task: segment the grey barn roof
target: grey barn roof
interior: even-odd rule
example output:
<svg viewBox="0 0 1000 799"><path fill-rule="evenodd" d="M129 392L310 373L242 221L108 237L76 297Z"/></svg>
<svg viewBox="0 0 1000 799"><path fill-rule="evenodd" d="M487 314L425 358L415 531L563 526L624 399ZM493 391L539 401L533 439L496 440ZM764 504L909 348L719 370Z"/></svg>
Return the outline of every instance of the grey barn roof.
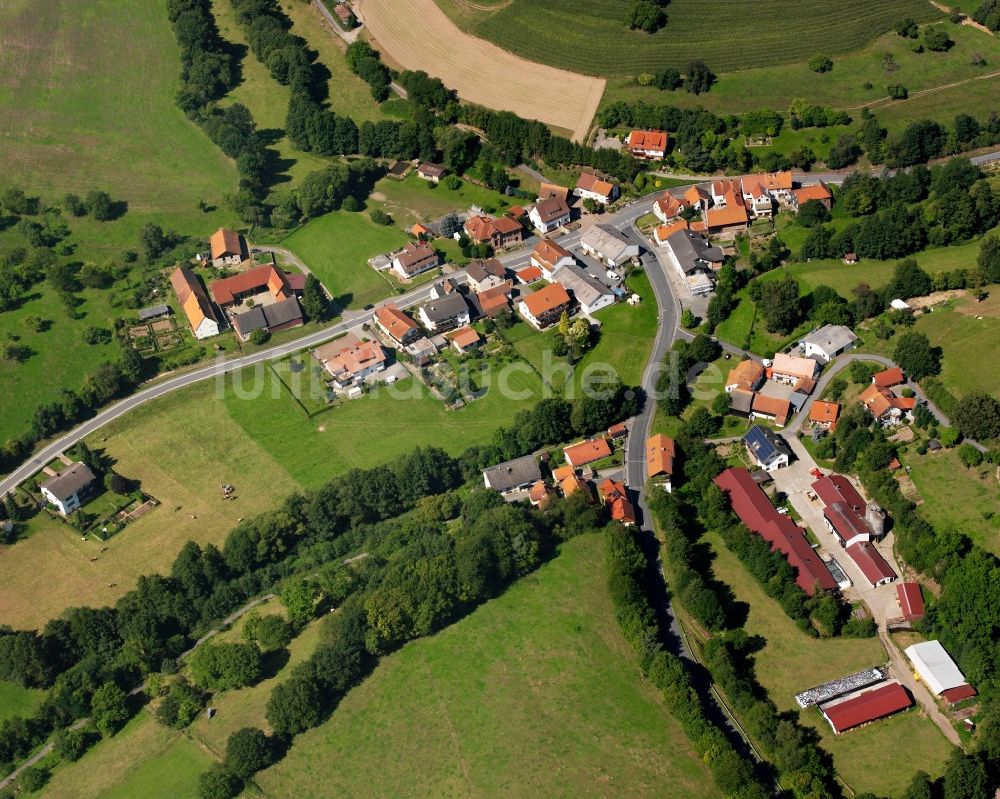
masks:
<svg viewBox="0 0 1000 799"><path fill-rule="evenodd" d="M560 268L556 274L555 281L561 284L568 291L572 292L574 298L579 304L590 306L602 296L612 294L609 288L576 265L567 265Z"/></svg>
<svg viewBox="0 0 1000 799"><path fill-rule="evenodd" d="M848 328L842 325L836 325L828 324L805 336L803 340L827 352L837 353L857 340L857 336Z"/></svg>
<svg viewBox="0 0 1000 799"><path fill-rule="evenodd" d="M721 263L725 255L721 248L713 246L699 233L688 230L681 230L668 237L667 243L684 272L688 274L698 271L712 271L711 263Z"/></svg>
<svg viewBox="0 0 1000 799"><path fill-rule="evenodd" d="M581 236L581 244L586 246L601 254L606 258L617 261L630 247L638 251L638 245L630 240L614 227L607 225L598 224L591 227Z"/></svg>
<svg viewBox="0 0 1000 799"><path fill-rule="evenodd" d="M483 474L485 483L489 487L502 493L509 491L515 488L529 484L541 479L540 467L534 455L527 455L522 457L495 465L484 470Z"/></svg>
<svg viewBox="0 0 1000 799"><path fill-rule="evenodd" d="M430 301L422 306L424 314L433 322L441 321L457 317L469 309L464 297L456 292L441 298Z"/></svg>
<svg viewBox="0 0 1000 799"><path fill-rule="evenodd" d="M790 458L791 453L787 445L779 435L770 430L759 425L753 425L744 436L743 440L757 459L763 463L767 463L782 453Z"/></svg>
<svg viewBox="0 0 1000 799"><path fill-rule="evenodd" d="M42 483L40 487L44 489L61 501L65 500L79 492L83 488L96 479L94 474L89 467L78 461Z"/></svg>
<svg viewBox="0 0 1000 799"><path fill-rule="evenodd" d="M160 304L141 309L138 312L138 318L143 321L161 316L166 315L170 312L169 306L166 304Z"/></svg>

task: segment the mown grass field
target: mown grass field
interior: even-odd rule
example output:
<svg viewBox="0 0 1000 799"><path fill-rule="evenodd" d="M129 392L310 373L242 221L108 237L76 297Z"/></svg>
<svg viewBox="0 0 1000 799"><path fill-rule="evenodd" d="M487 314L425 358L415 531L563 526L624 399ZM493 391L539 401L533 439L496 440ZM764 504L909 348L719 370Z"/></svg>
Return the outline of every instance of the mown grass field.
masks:
<svg viewBox="0 0 1000 799"><path fill-rule="evenodd" d="M996 397L1000 392L1000 371L984 365L1000 339L1000 286L990 286L991 295L985 302L977 303L971 298L965 297L921 315L914 328L925 334L933 345L939 346L943 349L941 380L958 398L977 388Z"/></svg>
<svg viewBox="0 0 1000 799"><path fill-rule="evenodd" d="M124 799L139 797L154 799L194 799L198 794L198 775L213 763L212 757L183 735L166 728L145 711L141 711L124 728L111 738L98 742L76 763L60 763L52 770L50 780L40 795L57 799L91 799L96 796Z"/></svg>
<svg viewBox="0 0 1000 799"><path fill-rule="evenodd" d="M713 570L715 577L731 587L737 600L749 604L749 613L745 628L749 634L762 636L768 643L755 655L756 675L780 710L799 710L794 698L795 693L857 670L885 663L888 657L879 639L813 639L798 629L775 601L769 598L717 535L711 534L707 538L715 555ZM900 795L918 767L935 776L941 773L952 747L932 722L913 710L836 737L817 709L811 708L800 712L800 720L819 732L822 747L832 755L837 772L855 792L871 791L879 795ZM906 740L906 757L888 758L884 755L901 741Z"/></svg>
<svg viewBox="0 0 1000 799"><path fill-rule="evenodd" d="M1000 496L995 465L986 465L973 470L961 463L954 449L919 455L912 451L907 452L904 459L905 465L911 468L910 475L923 500L919 512L938 529L948 529L963 533L991 552L1000 555Z"/></svg>
<svg viewBox="0 0 1000 799"><path fill-rule="evenodd" d="M457 190L450 190L441 185L435 185L420 178L412 171L404 180L385 178L376 183L374 192L367 202L368 208L381 208L391 215L399 226L408 227L417 222L424 222L437 219L452 211L464 211L475 205L485 210L493 209L492 213L502 214L506 208L519 201L509 199L499 193L465 180Z"/></svg>
<svg viewBox="0 0 1000 799"><path fill-rule="evenodd" d="M492 11L457 0L438 0L439 5L460 27L527 58L561 68L601 76L633 75L665 66L681 67L692 58L703 58L718 73L803 61L819 51L833 56L858 50L892 27L897 20L908 16L923 21L940 17L941 13L922 0L889 0L875 5L859 0L831 4L820 1L771 0L764 6L731 0L719 0L708 5L691 0L674 0L667 9L668 25L653 35L627 29L624 23L632 4L629 0L611 0L582 7L572 0L551 0L543 4L526 0L515 0Z"/></svg>
<svg viewBox="0 0 1000 799"><path fill-rule="evenodd" d="M12 717L19 716L25 718L30 716L39 707L44 696L44 691L26 688L6 680L0 680L0 722Z"/></svg>
<svg viewBox="0 0 1000 799"><path fill-rule="evenodd" d="M589 374L594 381L613 371L626 385L639 385L656 332L658 317L657 305L647 276L640 271L628 278L627 285L630 291L642 296L642 301L637 307L619 303L597 312L595 316L602 324L596 343L572 368L573 395L578 396L584 379ZM519 322L507 335L517 353L540 373L547 384L556 392L566 389L569 370L564 358L553 355L554 329L539 333L524 322Z"/></svg>
<svg viewBox="0 0 1000 799"><path fill-rule="evenodd" d="M15 627L39 627L69 606L113 604L143 574L167 572L176 554L187 541L221 543L239 517L249 517L276 504L300 485L244 428L230 417L226 403L215 398L215 384L207 382L179 391L130 412L87 440L92 448L105 450L121 474L141 481L142 488L160 501L161 505L108 541L106 553L99 553L101 543L82 540L74 530L40 513L29 524L30 537L0 549L0 620ZM220 487L223 482L235 486L237 501L222 501ZM287 416L299 412L289 401L281 409ZM262 417L259 426L273 421Z"/></svg>
<svg viewBox="0 0 1000 799"><path fill-rule="evenodd" d="M637 664L618 630L608 598L602 538L593 533L567 542L557 557L466 618L433 636L413 642L383 660L371 677L347 695L326 723L296 738L285 760L256 776L263 791L270 797L333 796L663 796L714 799L718 794L707 772L654 691L640 679Z"/></svg>
<svg viewBox="0 0 1000 799"><path fill-rule="evenodd" d="M340 307L359 307L376 301L392 293L394 284L369 266L367 260L372 257L401 247L409 238L398 228L375 225L366 213L335 211L313 220L282 241L281 245L291 250L303 260L324 284Z"/></svg>
<svg viewBox="0 0 1000 799"><path fill-rule="evenodd" d="M54 201L69 190L82 194L95 187L129 204L129 213L113 230L115 253L123 240L132 244L139 228L149 220L180 230L210 232L229 216L224 210L204 215L196 205L201 198L212 206L223 207L223 193L234 191L237 181L235 166L173 103L180 70L179 55L163 2L96 0L84 6L65 0L39 5L22 0L14 0L0 7L0 26L4 31L4 46L0 52L0 104L5 109L0 121L0 149L5 155L0 187L16 185Z"/></svg>
<svg viewBox="0 0 1000 799"><path fill-rule="evenodd" d="M351 468L368 468L418 446L437 446L456 456L470 445L487 442L496 428L510 421L517 411L531 407L543 396L539 376L524 366L491 374L496 381L483 397L461 409L450 411L411 377L308 419L283 387L276 384L269 372L264 377L264 389L256 399L242 399L233 391L227 392L225 403L229 416L243 428L247 437L254 440L301 485L312 488Z"/></svg>

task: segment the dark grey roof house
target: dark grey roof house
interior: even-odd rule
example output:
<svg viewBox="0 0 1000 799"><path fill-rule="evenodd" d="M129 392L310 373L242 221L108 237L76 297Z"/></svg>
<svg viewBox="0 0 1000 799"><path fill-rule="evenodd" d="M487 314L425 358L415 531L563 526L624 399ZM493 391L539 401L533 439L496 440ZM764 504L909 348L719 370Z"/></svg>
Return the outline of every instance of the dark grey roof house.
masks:
<svg viewBox="0 0 1000 799"><path fill-rule="evenodd" d="M541 478L540 466L533 455L527 455L522 457L492 466L483 471L485 486L504 494L528 488Z"/></svg>

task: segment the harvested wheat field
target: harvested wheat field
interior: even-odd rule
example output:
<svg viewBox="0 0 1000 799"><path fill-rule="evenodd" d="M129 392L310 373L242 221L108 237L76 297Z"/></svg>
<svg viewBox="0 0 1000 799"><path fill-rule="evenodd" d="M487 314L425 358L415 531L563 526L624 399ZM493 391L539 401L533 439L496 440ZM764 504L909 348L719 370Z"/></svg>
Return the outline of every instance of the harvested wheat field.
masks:
<svg viewBox="0 0 1000 799"><path fill-rule="evenodd" d="M461 99L499 110L509 110L521 116L571 131L574 141L582 141L586 136L604 90L605 81L528 61L484 40L463 32L445 15L433 0L359 0L354 7L377 46L390 59L406 69L426 71L457 91Z"/></svg>

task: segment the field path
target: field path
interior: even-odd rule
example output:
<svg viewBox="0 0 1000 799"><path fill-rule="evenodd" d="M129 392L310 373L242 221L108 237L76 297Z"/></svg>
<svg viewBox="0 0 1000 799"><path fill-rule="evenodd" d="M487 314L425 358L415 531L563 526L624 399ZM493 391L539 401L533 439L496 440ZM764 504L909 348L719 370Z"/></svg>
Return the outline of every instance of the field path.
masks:
<svg viewBox="0 0 1000 799"><path fill-rule="evenodd" d="M358 0L355 4L356 12L387 57L407 70L422 70L439 78L465 100L495 109L511 111L525 118L534 119L572 132L572 140L582 142L586 137L604 91L606 81L532 62L504 50L484 40L463 32L443 13L434 0Z"/></svg>

